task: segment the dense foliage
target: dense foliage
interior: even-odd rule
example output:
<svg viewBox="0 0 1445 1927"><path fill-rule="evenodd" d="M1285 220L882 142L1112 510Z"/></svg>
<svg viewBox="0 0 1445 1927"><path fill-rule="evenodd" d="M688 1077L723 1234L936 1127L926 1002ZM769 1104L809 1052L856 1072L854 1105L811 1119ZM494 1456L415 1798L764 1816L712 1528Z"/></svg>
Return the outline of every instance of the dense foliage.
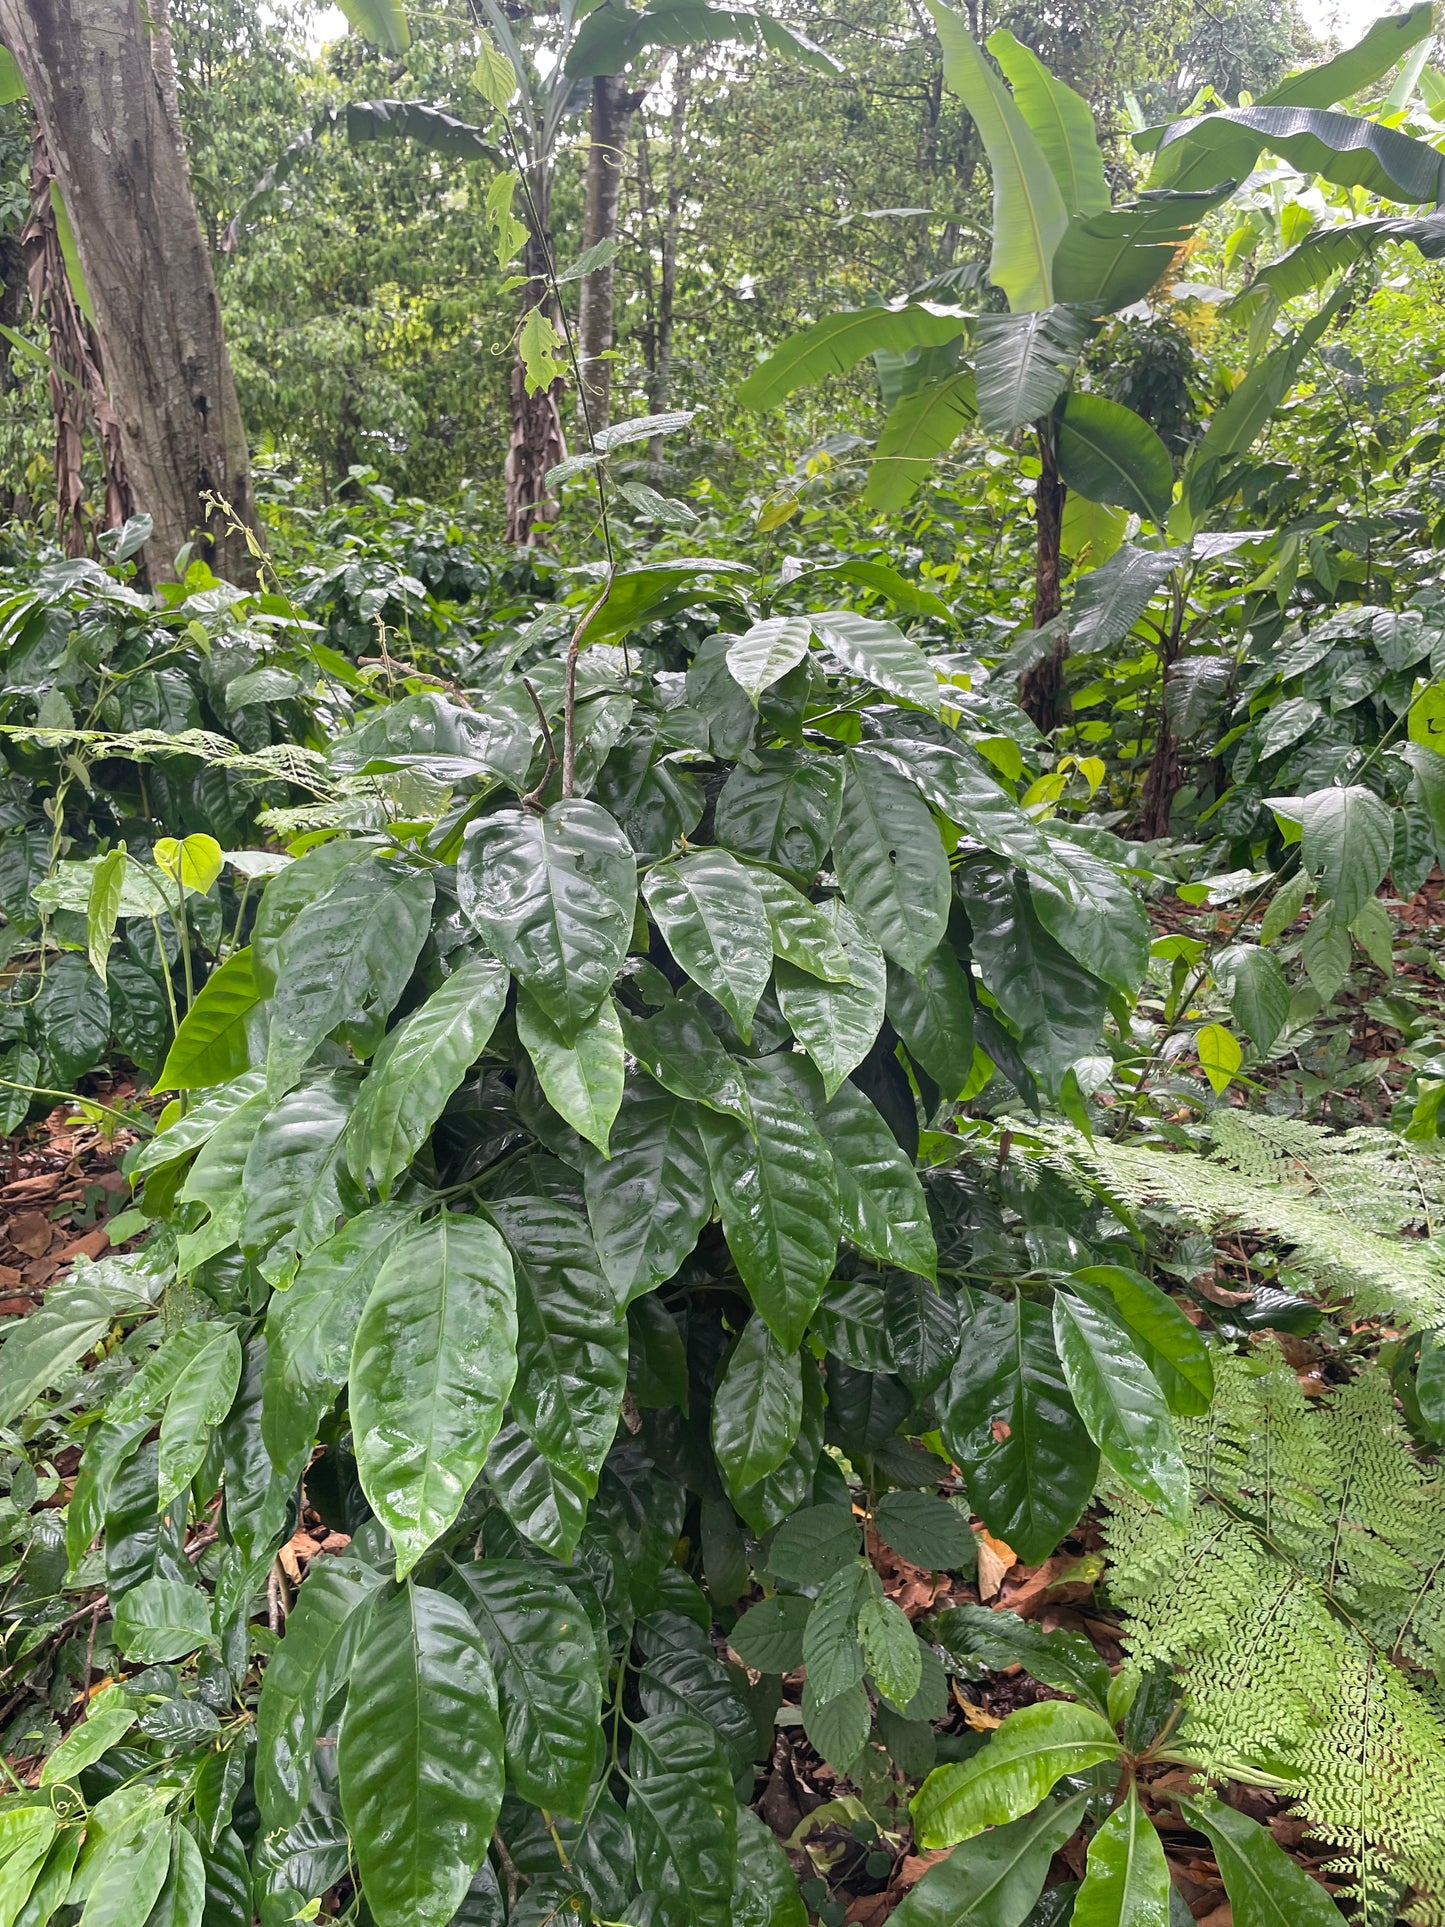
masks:
<svg viewBox="0 0 1445 1927"><path fill-rule="evenodd" d="M1445 1922L1445 1298L1440 883L1445 857L1445 622L1436 297L1444 195L1426 6L1299 76L1292 17L1242 9L1227 40L1160 6L1132 42L1108 9L1007 22L979 49L960 14L929 0L939 39L871 4L840 20L621 8L490 20L495 40L373 0L346 9L373 38L308 49L306 12L175 5L183 109L253 429L274 437L255 587L220 582L202 560L147 588L143 517L60 561L18 514L0 561L0 1106L11 1152L3 1258L81 1198L90 1237L10 1270L0 1357L1 1927L274 1927L326 1918L389 1927L805 1927L1134 1927ZM521 355L536 393L566 370L580 155L556 125L547 220L507 213L518 99L569 112L568 56L627 31L639 42L611 423L551 470L562 518L545 546L497 544L504 382L477 379L517 284L549 288ZM2 448L12 494L41 494L40 415L18 408ZM17 397L39 351L6 322Z"/></svg>

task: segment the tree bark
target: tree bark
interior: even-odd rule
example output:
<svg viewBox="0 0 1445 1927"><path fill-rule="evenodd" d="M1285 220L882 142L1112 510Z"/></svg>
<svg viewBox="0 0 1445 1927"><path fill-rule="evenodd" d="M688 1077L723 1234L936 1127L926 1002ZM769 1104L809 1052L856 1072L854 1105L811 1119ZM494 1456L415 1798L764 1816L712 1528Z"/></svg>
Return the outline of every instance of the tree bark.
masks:
<svg viewBox="0 0 1445 1927"><path fill-rule="evenodd" d="M546 491L545 478L549 469L566 459L566 444L559 408L562 382L528 395L520 355L513 358L510 380L511 437L504 467L505 536L510 544L534 546L542 543L558 512L558 502ZM531 203L544 230L540 233L529 232L523 259L529 278L523 294L523 315L540 305L550 310L552 299L546 264L551 243L546 232L547 204L534 183Z"/></svg>
<svg viewBox="0 0 1445 1927"><path fill-rule="evenodd" d="M135 509L118 421L106 390L99 342L71 286L60 242L53 195L54 170L44 137L37 130L32 144L31 214L20 238L34 316L46 324L49 350L48 388L55 433L54 466L58 539L68 556L85 554L90 534L85 514L84 439L88 406L100 454L104 486L103 527L119 527Z"/></svg>
<svg viewBox="0 0 1445 1927"><path fill-rule="evenodd" d="M1033 627L1040 630L1062 612L1060 584L1062 524L1066 487L1059 473L1052 434L1041 424L1037 439L1041 470L1035 492L1036 564ZM1067 638L1061 635L1053 642L1044 658L1026 673L1020 687L1020 704L1040 731L1050 731L1060 719L1064 706L1063 667L1067 654Z"/></svg>
<svg viewBox="0 0 1445 1927"><path fill-rule="evenodd" d="M666 190L666 214L662 237L660 276L652 376L648 400L653 413L666 412L670 406L676 287L682 205L684 196L683 163L691 68L684 57L680 57L675 69ZM649 470L655 486L661 481L663 461L663 437L653 437L648 446Z"/></svg>
<svg viewBox="0 0 1445 1927"><path fill-rule="evenodd" d="M178 551L198 536L214 569L233 580L254 581L255 567L242 530L233 530L206 498L223 498L243 525L254 521L248 454L224 339L215 284L192 193L176 107L174 74L163 0L0 0L0 37L17 61L52 159L94 308L106 375L137 507L154 517L150 573L169 574Z"/></svg>
<svg viewBox="0 0 1445 1927"><path fill-rule="evenodd" d="M593 79L585 193L583 249L616 239L624 154L629 124L644 95L627 90L621 76L599 76ZM609 421L612 365L607 356L614 342L614 272L610 262L583 277L581 286L578 347L585 421L593 433Z"/></svg>

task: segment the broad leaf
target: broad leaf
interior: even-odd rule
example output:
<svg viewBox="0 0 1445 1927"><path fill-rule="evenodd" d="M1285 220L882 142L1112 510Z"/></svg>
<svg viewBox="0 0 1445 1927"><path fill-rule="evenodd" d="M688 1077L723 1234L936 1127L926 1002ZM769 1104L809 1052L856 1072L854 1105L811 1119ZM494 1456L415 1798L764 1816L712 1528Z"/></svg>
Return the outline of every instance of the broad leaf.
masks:
<svg viewBox="0 0 1445 1927"><path fill-rule="evenodd" d="M1327 107L1351 97L1385 76L1433 29L1434 15L1428 0L1419 0L1404 11L1376 19L1361 39L1330 60L1316 64L1290 76L1260 97L1262 104L1278 106Z"/></svg>
<svg viewBox="0 0 1445 1927"><path fill-rule="evenodd" d="M1083 1285L1091 1296L1107 1291L1117 1315L1129 1329L1131 1339L1160 1385L1170 1409L1178 1414L1200 1416L1209 1410L1214 1388L1212 1357L1204 1338L1177 1303L1140 1273L1119 1265L1089 1266L1074 1274L1074 1283Z"/></svg>
<svg viewBox="0 0 1445 1927"><path fill-rule="evenodd" d="M947 921L950 893L948 861L936 826L915 785L875 759L865 763L849 752L844 788L843 807L834 841L834 860L848 906L890 958L912 973L922 969L942 939Z"/></svg>
<svg viewBox="0 0 1445 1927"><path fill-rule="evenodd" d="M902 700L937 714L940 700L937 677L919 647L891 623L845 611L832 611L815 614L809 619L821 645L835 655L849 673Z"/></svg>
<svg viewBox="0 0 1445 1927"><path fill-rule="evenodd" d="M973 1838L987 1827L1010 1823L1038 1806L1061 1777L1080 1773L1118 1757L1121 1749L1105 1718L1087 1708L1058 1700L1027 1706L1008 1716L980 1752L964 1762L938 1767L928 1777L911 1803L916 1835L922 1848L947 1847Z"/></svg>
<svg viewBox="0 0 1445 1927"><path fill-rule="evenodd" d="M697 1105L639 1074L629 1078L610 1140L610 1159L587 1146L583 1164L587 1211L598 1253L620 1305L667 1282L693 1249L710 1212L708 1167Z"/></svg>
<svg viewBox="0 0 1445 1927"><path fill-rule="evenodd" d="M1052 301L1051 266L1054 251L1067 224L1068 212L1044 152L1007 90L988 65L959 13L939 0L927 0L943 46L945 82L964 102L983 139L993 179L993 247L989 279L1005 292L1012 312L1045 309Z"/></svg>
<svg viewBox="0 0 1445 1927"><path fill-rule="evenodd" d="M1389 808L1374 792L1361 785L1322 789L1300 799L1303 862L1319 879L1320 894L1331 900L1337 922L1350 924L1366 900L1373 896L1389 865L1393 847L1393 820Z"/></svg>
<svg viewBox="0 0 1445 1927"><path fill-rule="evenodd" d="M1157 142L1150 186L1194 189L1212 186L1226 179L1244 180L1263 151L1280 155L1306 175L1320 175L1333 186L1356 187L1407 204L1438 204L1445 196L1445 159L1426 143L1366 118L1304 106L1262 105L1196 116L1136 138L1136 145L1150 137Z"/></svg>
<svg viewBox="0 0 1445 1927"><path fill-rule="evenodd" d="M1089 499L1133 511L1162 525L1169 513L1174 479L1171 457L1155 430L1131 409L1102 395L1077 391L1069 396L1056 427L1059 472L1068 487Z"/></svg>
<svg viewBox="0 0 1445 1927"><path fill-rule="evenodd" d="M1071 1837L1082 1821L1087 1795L1075 1794L1071 1799L1043 1804L1035 1811L954 1848L947 1858L929 1868L890 1917L895 1927L1020 1927L1040 1894L1054 1853Z"/></svg>
<svg viewBox="0 0 1445 1927"><path fill-rule="evenodd" d="M838 1196L832 1156L808 1113L780 1080L751 1065L742 1066L752 1110L752 1132L733 1118L705 1112L702 1120L709 1167L728 1248L764 1322L785 1350L796 1350L834 1264L840 1227Z"/></svg>
<svg viewBox="0 0 1445 1927"><path fill-rule="evenodd" d="M132 1661L146 1665L182 1659L210 1640L213 1628L211 1598L197 1586L175 1578L153 1576L123 1592L114 1610L114 1634L116 1646Z"/></svg>
<svg viewBox="0 0 1445 1927"><path fill-rule="evenodd" d="M248 1255L257 1254L263 1274L272 1280L286 1275L295 1259L330 1237L338 1219L357 1199L344 1174L342 1137L358 1093L354 1079L336 1072L311 1080L292 1090L261 1119L246 1158L242 1178L243 1207L238 1240Z"/></svg>
<svg viewBox="0 0 1445 1927"><path fill-rule="evenodd" d="M584 1220L563 1204L538 1198L498 1200L488 1208L509 1245L515 1273L517 1302L517 1376L512 1391L512 1414L554 1467L564 1472L590 1494L596 1491L598 1472L616 1433L627 1374L627 1327Z"/></svg>
<svg viewBox="0 0 1445 1927"><path fill-rule="evenodd" d="M723 850L705 850L654 867L645 878L642 891L650 914L679 965L730 1014L745 1042L750 1037L753 1014L771 973L772 937L763 901L748 871Z"/></svg>
<svg viewBox="0 0 1445 1927"><path fill-rule="evenodd" d="M271 1829L290 1826L301 1816L311 1788L315 1747L327 1703L334 1691L348 1679L366 1622L365 1607L384 1580L381 1574L352 1557L317 1560L299 1591L285 1625L285 1635L266 1666L256 1713L256 1797L265 1825Z"/></svg>
<svg viewBox="0 0 1445 1927"><path fill-rule="evenodd" d="M1233 1913L1235 1927L1339 1927L1343 1916L1328 1892L1276 1843L1268 1829L1238 1810L1220 1803L1187 1800L1180 1802L1184 1820L1209 1840Z"/></svg>
<svg viewBox="0 0 1445 1927"><path fill-rule="evenodd" d="M825 982L780 959L774 972L779 1004L797 1039L819 1071L826 1095L831 1097L851 1071L866 1058L883 1023L886 1000L886 967L883 955L848 907L835 900L821 906L848 961L850 979L848 983Z"/></svg>
<svg viewBox="0 0 1445 1927"><path fill-rule="evenodd" d="M1094 1442L1124 1483L1182 1524L1190 1507L1190 1482L1174 1426L1161 1389L1118 1321L1096 1300L1061 1291L1054 1298L1053 1325L1058 1352L1073 1400Z"/></svg>
<svg viewBox="0 0 1445 1927"><path fill-rule="evenodd" d="M796 389L832 374L842 373L876 352L904 353L911 349L943 345L961 335L965 318L959 311L920 304L910 304L897 308L873 307L827 316L788 340L739 387L738 398L747 408L762 410L775 405Z"/></svg>
<svg viewBox="0 0 1445 1927"><path fill-rule="evenodd" d="M58 1284L47 1293L42 1305L19 1323L12 1326L0 1350L0 1423L11 1425L43 1390L55 1384L105 1334L120 1307L111 1293L97 1286L82 1284Z"/></svg>
<svg viewBox="0 0 1445 1927"><path fill-rule="evenodd" d="M775 955L810 975L831 982L850 982L850 968L847 955L839 942L824 906L812 903L783 878L751 864L746 868L762 899L771 932Z"/></svg>
<svg viewBox="0 0 1445 1927"><path fill-rule="evenodd" d="M481 1469L515 1377L517 1333L515 1290L511 1257L495 1229L478 1218L446 1212L403 1235L384 1260L358 1326L352 1350L350 1401L361 1485L396 1546L398 1576L403 1576L452 1521Z"/></svg>
<svg viewBox="0 0 1445 1927"><path fill-rule="evenodd" d="M878 1536L910 1563L925 1569L953 1569L964 1565L974 1550L972 1530L963 1514L947 1501L931 1493L904 1491L886 1493L875 1508L874 1523Z"/></svg>
<svg viewBox="0 0 1445 1927"><path fill-rule="evenodd" d="M1157 189L1141 193L1136 200L1089 215L1077 215L1068 225L1055 253L1053 267L1055 301L1079 305L1095 315L1113 313L1142 299L1160 278L1206 216L1233 192L1234 182L1190 192Z"/></svg>
<svg viewBox="0 0 1445 1927"><path fill-rule="evenodd" d="M636 859L615 820L595 803L575 798L552 805L541 818L519 810L503 811L470 824L458 863L458 890L463 911L534 997L567 1042L574 1038L577 1026L595 1011L614 980L631 936L636 894Z"/></svg>
<svg viewBox="0 0 1445 1927"><path fill-rule="evenodd" d="M466 960L427 1001L388 1036L373 1063L346 1131L346 1152L351 1172L362 1184L370 1177L383 1196L416 1154L451 1096L487 1043L505 1002L509 977L504 967L485 957Z"/></svg>
<svg viewBox="0 0 1445 1927"><path fill-rule="evenodd" d="M622 1022L625 1045L644 1071L668 1092L749 1121L748 1101L735 1064L695 1005L676 998L646 1020L624 1012ZM831 924L824 923L831 937Z"/></svg>
<svg viewBox="0 0 1445 1927"><path fill-rule="evenodd" d="M521 1797L539 1807L577 1817L583 1813L594 1774L602 1708L602 1691L592 1626L573 1592L555 1576L522 1561L488 1560L459 1566L456 1573L466 1589L468 1606L485 1640L495 1676L505 1743L508 1783Z"/></svg>
<svg viewBox="0 0 1445 1927"><path fill-rule="evenodd" d="M1213 962L1216 979L1229 997L1234 1017L1262 1054L1267 1053L1284 1029L1289 1015L1289 987L1283 971L1273 954L1257 945L1231 945L1216 955Z"/></svg>
<svg viewBox="0 0 1445 1927"><path fill-rule="evenodd" d="M371 1009L384 1018L398 1001L429 928L435 886L430 874L375 856L347 868L327 892L304 905L281 939L266 1066L268 1092L274 1102L294 1085L318 1044L339 1024Z"/></svg>
<svg viewBox="0 0 1445 1927"><path fill-rule="evenodd" d="M591 1015L577 1025L570 1044L528 991L519 987L516 1006L517 1033L530 1058L545 1098L556 1112L585 1139L606 1155L610 1130L623 1098L625 1069L623 1030L615 1003L608 995Z"/></svg>
<svg viewBox="0 0 1445 1927"><path fill-rule="evenodd" d="M942 943L917 977L895 965L888 970L887 1014L914 1062L936 1083L945 1099L958 1096L972 1075L974 1057L973 1006L968 980L954 952L947 942Z"/></svg>
<svg viewBox="0 0 1445 1927"><path fill-rule="evenodd" d="M350 25L360 34L394 55L403 54L410 42L410 35L404 7L400 0L339 0L341 9Z"/></svg>
<svg viewBox="0 0 1445 1927"><path fill-rule="evenodd" d="M1003 71L1013 91L1015 103L1037 139L1057 183L1067 212L1072 216L1097 214L1110 206L1110 195L1089 102L1057 79L1032 50L1003 28L990 35L985 45Z"/></svg>
<svg viewBox="0 0 1445 1927"><path fill-rule="evenodd" d="M1077 309L1059 305L1034 312L979 316L974 361L980 424L991 433L1006 436L1048 414L1068 386L1077 358L1092 329L1087 316ZM1001 31L990 39L1012 38Z"/></svg>
<svg viewBox="0 0 1445 1927"><path fill-rule="evenodd" d="M157 1090L192 1090L225 1084L247 1072L253 1065L252 1041L261 994L252 969L252 953L249 947L233 953L206 981L182 1021L155 1082Z"/></svg>
<svg viewBox="0 0 1445 1927"><path fill-rule="evenodd" d="M1172 1882L1161 1839L1141 1806L1137 1789L1132 1784L1125 1799L1106 1819L1089 1844L1086 1875L1075 1901L1072 1919L1077 1927L1170 1927Z"/></svg>
<svg viewBox="0 0 1445 1927"><path fill-rule="evenodd" d="M697 1927L732 1927L731 1904L737 1857L737 1807L729 1764L716 1731L701 1720L680 1714L661 1714L634 1725L627 1770L630 1789L628 1812L634 1833L639 1883L662 1894L674 1910Z"/></svg>
<svg viewBox="0 0 1445 1927"><path fill-rule="evenodd" d="M157 1505L166 1510L193 1480L205 1458L214 1428L223 1420L235 1396L240 1379L242 1356L239 1338L233 1329L223 1328L182 1368L170 1393L160 1430Z"/></svg>
<svg viewBox="0 0 1445 1927"><path fill-rule="evenodd" d="M581 1484L550 1462L520 1425L508 1423L494 1437L487 1453L486 1476L505 1514L525 1537L559 1559L570 1560L586 1523L589 1494Z"/></svg>
<svg viewBox="0 0 1445 1927"><path fill-rule="evenodd" d="M782 1349L760 1316L752 1317L735 1344L714 1392L711 1428L713 1451L729 1489L741 1491L761 1480L783 1463L796 1441L802 1417L802 1381L798 1353Z"/></svg>
<svg viewBox="0 0 1445 1927"><path fill-rule="evenodd" d="M867 508L891 513L904 507L932 472L936 459L948 450L977 416L975 376L969 367L938 381L927 382L899 398L893 405L876 446L864 498Z"/></svg>
<svg viewBox="0 0 1445 1927"><path fill-rule="evenodd" d="M342 1803L369 1909L380 1927L447 1927L487 1852L500 1806L504 1782L504 1749L494 1678L483 1641L462 1606L443 1594L406 1583L390 1599L373 1607L353 1665L337 1760Z"/></svg>
<svg viewBox="0 0 1445 1927"><path fill-rule="evenodd" d="M837 760L805 749L776 748L758 752L755 769L739 764L725 782L714 811L717 841L736 854L780 866L808 880L824 867L841 807L843 771Z"/></svg>
<svg viewBox="0 0 1445 1927"><path fill-rule="evenodd" d="M1144 550L1126 542L1107 562L1088 572L1074 592L1069 611L1070 647L1078 654L1096 653L1109 649L1127 637L1174 570L1186 557L1186 550Z"/></svg>
<svg viewBox="0 0 1445 1927"><path fill-rule="evenodd" d="M762 693L805 659L811 646L812 628L807 617L771 617L756 622L740 636L729 642L726 659L729 672L756 707Z"/></svg>
<svg viewBox="0 0 1445 1927"><path fill-rule="evenodd" d="M957 1363L939 1395L941 1430L946 1447L963 1471L970 1500L989 1531L1030 1564L1043 1560L1076 1522L1093 1489L1099 1456L1076 1408L1058 1356L1049 1313L1028 1299L1008 1301L990 1296L981 1299L964 1325Z"/></svg>

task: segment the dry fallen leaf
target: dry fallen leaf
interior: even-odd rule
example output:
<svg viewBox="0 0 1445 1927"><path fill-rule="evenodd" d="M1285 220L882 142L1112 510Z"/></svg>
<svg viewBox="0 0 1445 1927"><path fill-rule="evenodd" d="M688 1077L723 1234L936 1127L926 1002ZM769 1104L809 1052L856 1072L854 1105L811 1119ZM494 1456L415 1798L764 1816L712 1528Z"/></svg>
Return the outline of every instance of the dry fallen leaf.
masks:
<svg viewBox="0 0 1445 1927"><path fill-rule="evenodd" d="M1016 1563L1016 1555L1005 1542L995 1539L983 1528L976 1533L978 1544L978 1584L980 1599L987 1602L1001 1590L1005 1576Z"/></svg>
<svg viewBox="0 0 1445 1927"><path fill-rule="evenodd" d="M9 1241L30 1258L36 1259L48 1252L55 1235L55 1228L47 1217L39 1212L24 1212L10 1218L5 1228Z"/></svg>

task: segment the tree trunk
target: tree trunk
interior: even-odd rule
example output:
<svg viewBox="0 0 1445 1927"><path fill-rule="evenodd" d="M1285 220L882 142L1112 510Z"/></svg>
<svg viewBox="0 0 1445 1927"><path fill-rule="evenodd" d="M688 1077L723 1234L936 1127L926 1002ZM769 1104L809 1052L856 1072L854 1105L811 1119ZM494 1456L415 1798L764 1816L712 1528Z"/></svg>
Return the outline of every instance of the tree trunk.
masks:
<svg viewBox="0 0 1445 1927"><path fill-rule="evenodd" d="M234 531L205 498L222 497L243 525L254 519L247 449L226 350L214 280L192 195L175 101L175 83L163 0L0 0L0 36L20 67L70 217L95 313L105 372L137 505L154 519L151 573L168 574L179 549L199 535L213 567L233 580L252 581L256 570L242 531Z"/></svg>
<svg viewBox="0 0 1445 1927"><path fill-rule="evenodd" d="M1052 434L1041 424L1037 439L1041 470L1035 492L1036 566L1033 624L1036 630L1044 627L1062 612L1060 585L1062 524L1066 487L1059 474ZM1040 731L1048 732L1058 723L1064 706L1063 667L1067 652L1067 637L1058 636L1043 659L1025 674L1020 689L1020 704Z"/></svg>
<svg viewBox="0 0 1445 1927"><path fill-rule="evenodd" d="M512 364L510 382L511 437L504 467L506 541L516 545L540 545L558 512L558 504L545 487L546 472L566 458L566 445L559 408L561 380L532 395L527 392L522 361L517 355ZM523 294L523 315L540 305L548 308L552 301L546 267L550 243L545 230L547 203L534 184L531 204L544 228L542 234L529 233L523 258L529 278Z"/></svg>
<svg viewBox="0 0 1445 1927"><path fill-rule="evenodd" d="M1142 792L1138 822L1139 832L1146 840L1168 836L1173 802L1184 782L1179 740L1174 731L1169 711L1168 685L1170 673L1181 653L1186 610L1184 594L1176 579L1169 627L1161 642L1159 711L1154 745Z"/></svg>
<svg viewBox="0 0 1445 1927"><path fill-rule="evenodd" d="M624 154L629 123L644 95L627 90L621 76L599 76L593 79L585 193L583 250L616 239ZM579 319L579 353L585 422L592 432L607 425L610 411L611 361L606 358L614 340L614 271L610 262L582 278Z"/></svg>
<svg viewBox="0 0 1445 1927"><path fill-rule="evenodd" d="M71 286L60 241L54 202L54 170L44 138L37 130L32 147L31 213L19 242L26 264L32 311L46 326L49 351L48 388L55 433L54 465L58 540L69 557L86 553L90 534L85 515L84 436L88 404L100 455L104 486L103 527L118 528L135 509L134 495L129 482L119 422L106 390L98 339Z"/></svg>
<svg viewBox="0 0 1445 1927"><path fill-rule="evenodd" d="M686 118L689 96L690 65L680 56L675 71L668 158L666 216L663 230L653 372L649 395L650 409L657 414L670 408L677 269L684 186L683 169ZM663 461L663 437L655 437L648 443L649 471L655 486L661 484Z"/></svg>

